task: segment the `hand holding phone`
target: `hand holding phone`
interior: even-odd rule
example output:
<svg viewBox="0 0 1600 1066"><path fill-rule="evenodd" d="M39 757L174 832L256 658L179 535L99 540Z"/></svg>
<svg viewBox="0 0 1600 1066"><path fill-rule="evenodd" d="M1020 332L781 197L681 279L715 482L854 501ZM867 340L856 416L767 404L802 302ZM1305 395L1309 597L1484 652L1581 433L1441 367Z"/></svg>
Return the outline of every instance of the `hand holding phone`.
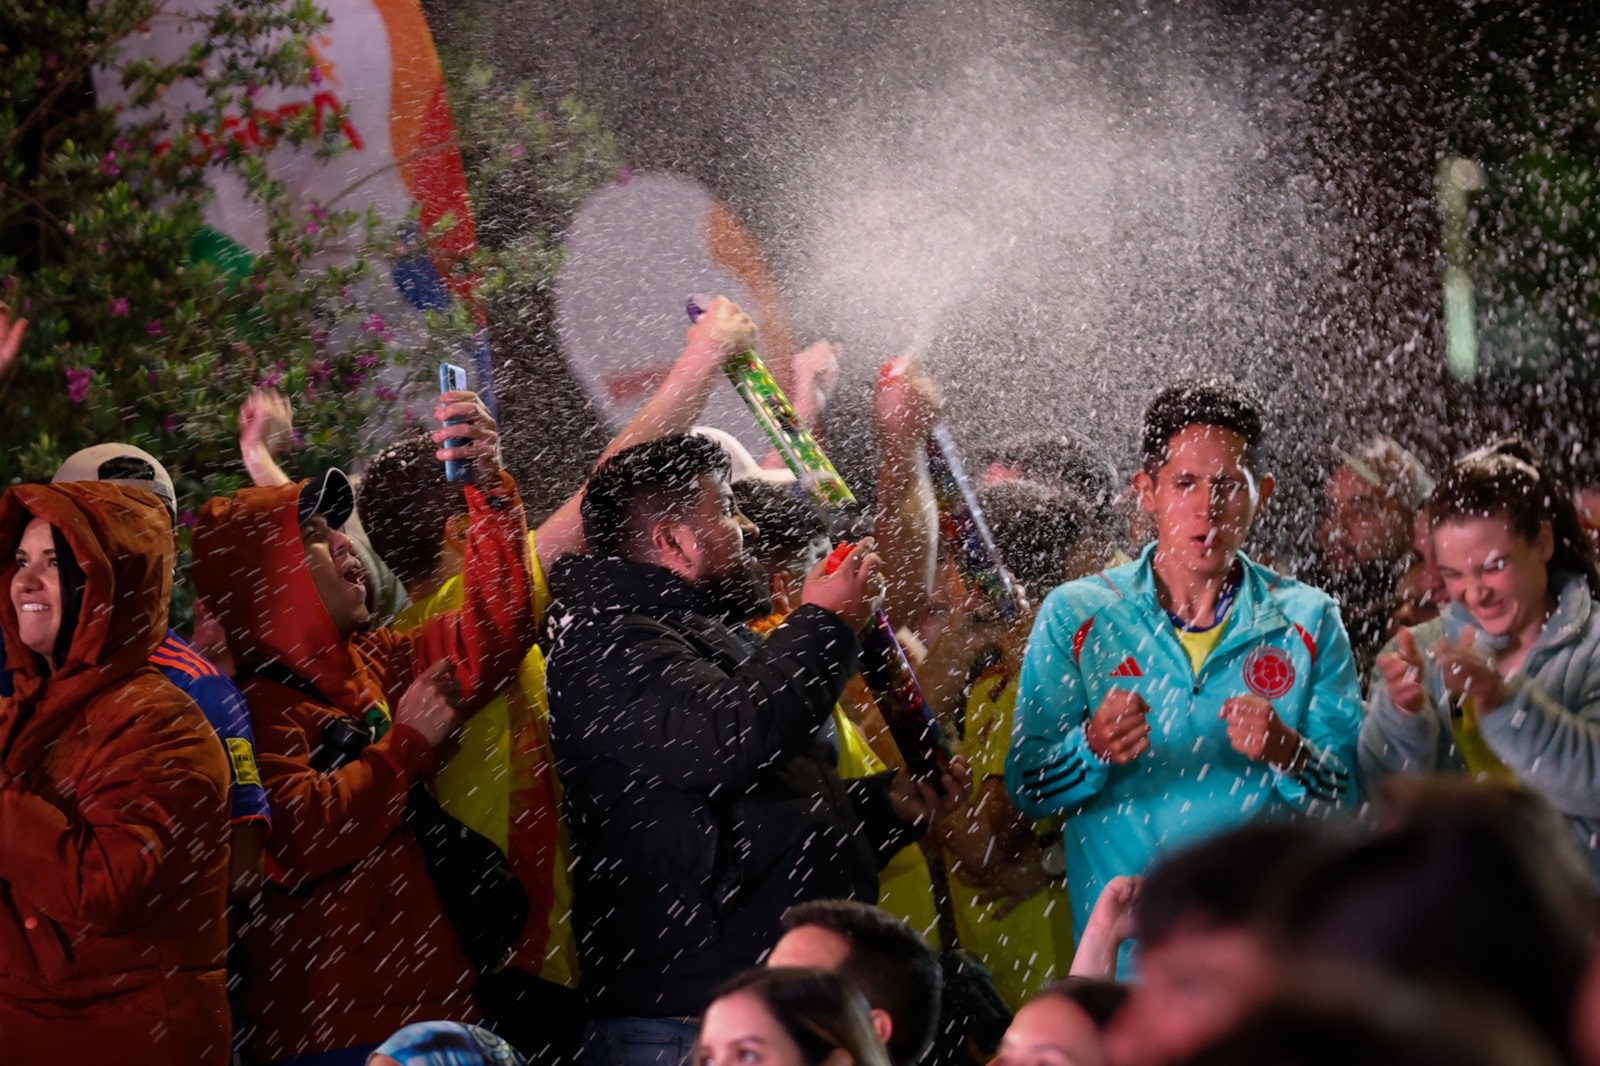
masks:
<svg viewBox="0 0 1600 1066"><path fill-rule="evenodd" d="M439 384L441 394L468 390L467 374L462 366L442 361L439 366ZM445 460L445 480L454 483L465 482L471 479L471 462L462 460ZM445 448L463 447L470 442L467 438L453 437L442 442ZM463 424L466 420L459 417L445 419L445 426Z"/></svg>

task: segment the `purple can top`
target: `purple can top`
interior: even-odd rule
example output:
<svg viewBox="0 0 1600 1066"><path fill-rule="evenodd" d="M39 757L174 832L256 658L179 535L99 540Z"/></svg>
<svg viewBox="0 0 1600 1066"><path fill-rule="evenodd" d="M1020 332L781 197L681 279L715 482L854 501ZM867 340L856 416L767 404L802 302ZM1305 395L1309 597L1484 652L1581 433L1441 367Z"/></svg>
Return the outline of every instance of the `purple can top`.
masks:
<svg viewBox="0 0 1600 1066"><path fill-rule="evenodd" d="M697 322L709 307L715 296L704 293L698 293L690 295L686 302L686 311L691 323Z"/></svg>

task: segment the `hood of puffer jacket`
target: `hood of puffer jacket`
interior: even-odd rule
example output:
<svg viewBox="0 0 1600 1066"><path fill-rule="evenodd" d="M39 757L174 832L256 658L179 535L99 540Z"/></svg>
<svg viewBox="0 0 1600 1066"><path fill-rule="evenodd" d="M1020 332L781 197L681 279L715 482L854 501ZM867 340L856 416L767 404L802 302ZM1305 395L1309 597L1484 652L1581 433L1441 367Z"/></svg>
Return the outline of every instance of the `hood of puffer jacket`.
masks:
<svg viewBox="0 0 1600 1066"><path fill-rule="evenodd" d="M165 636L176 552L170 518L161 499L146 491L103 482L13 486L0 500L0 543L6 546L0 577L5 593L0 611L7 663L12 665L15 696L0 724L0 750L7 750L6 767L14 773L32 764L38 753L55 738L88 699L144 665ZM66 658L60 669L47 676L43 660L23 645L10 588L17 569L13 553L31 519L42 518L63 534L86 578L83 601Z"/></svg>
<svg viewBox="0 0 1600 1066"><path fill-rule="evenodd" d="M342 636L318 593L306 561L298 517L299 497L308 480L294 484L245 488L228 497L216 497L204 504L195 530L191 576L198 596L219 622L229 648L241 668L274 661L314 684L322 694L342 708L356 712L374 703L375 686L359 670L346 638Z"/></svg>

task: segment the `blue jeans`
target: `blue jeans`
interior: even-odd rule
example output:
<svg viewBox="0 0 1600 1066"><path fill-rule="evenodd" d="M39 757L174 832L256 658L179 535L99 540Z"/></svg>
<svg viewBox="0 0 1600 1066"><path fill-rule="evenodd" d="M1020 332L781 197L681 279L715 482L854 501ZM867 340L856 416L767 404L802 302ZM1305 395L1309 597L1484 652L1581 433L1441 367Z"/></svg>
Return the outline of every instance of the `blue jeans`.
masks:
<svg viewBox="0 0 1600 1066"><path fill-rule="evenodd" d="M586 1027L584 1037L585 1066L683 1066L689 1061L699 1029L699 1020L677 1018L657 1019L625 1017L626 1018L592 1020Z"/></svg>

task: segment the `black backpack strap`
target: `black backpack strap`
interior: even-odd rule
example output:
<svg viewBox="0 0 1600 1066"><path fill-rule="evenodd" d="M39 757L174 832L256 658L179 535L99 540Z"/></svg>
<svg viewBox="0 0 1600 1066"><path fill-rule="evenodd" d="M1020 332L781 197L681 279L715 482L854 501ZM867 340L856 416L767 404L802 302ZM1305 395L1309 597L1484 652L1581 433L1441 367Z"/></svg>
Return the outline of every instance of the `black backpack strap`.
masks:
<svg viewBox="0 0 1600 1066"><path fill-rule="evenodd" d="M321 734L313 739L309 763L312 769L322 773L330 773L358 758L361 752L375 737L370 721L341 710L312 682L293 672L280 662L274 661L248 664L238 669L234 681L241 686L249 680L259 678L295 691L331 711Z"/></svg>
<svg viewBox="0 0 1600 1066"><path fill-rule="evenodd" d="M333 702L311 681L295 673L277 659L265 662L244 664L240 666L234 677L235 683L241 687L251 678L260 678L296 691L319 703L334 707Z"/></svg>

